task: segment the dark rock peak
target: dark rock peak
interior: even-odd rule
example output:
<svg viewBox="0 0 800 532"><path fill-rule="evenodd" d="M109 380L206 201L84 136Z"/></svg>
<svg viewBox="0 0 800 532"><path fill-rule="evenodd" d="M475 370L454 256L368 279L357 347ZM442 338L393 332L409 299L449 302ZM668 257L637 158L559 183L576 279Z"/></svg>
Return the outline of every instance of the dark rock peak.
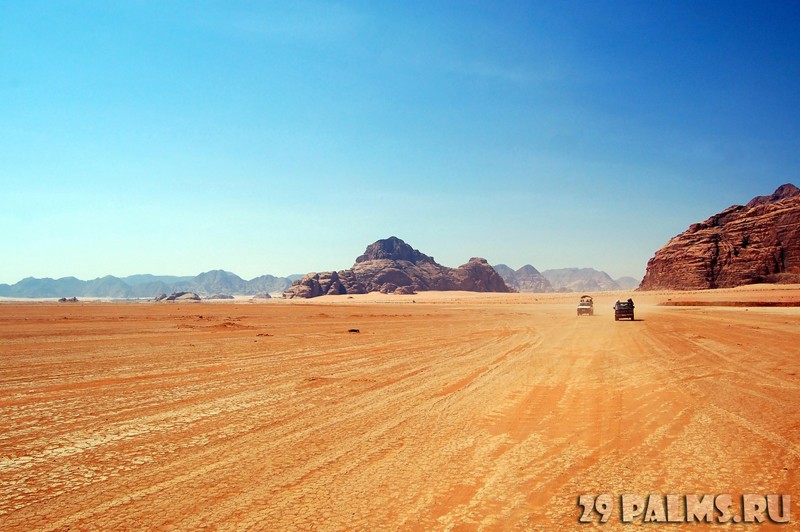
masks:
<svg viewBox="0 0 800 532"><path fill-rule="evenodd" d="M527 264L516 270L516 273L520 274L535 275L539 275L540 273L536 268L529 264Z"/></svg>
<svg viewBox="0 0 800 532"><path fill-rule="evenodd" d="M768 203L773 203L788 198L800 196L800 189L791 183L787 183L778 187L772 195L766 196L759 196L751 200L746 206L749 208Z"/></svg>
<svg viewBox="0 0 800 532"><path fill-rule="evenodd" d="M488 264L488 262L485 258L477 257L471 257L468 262L474 262L482 264Z"/></svg>
<svg viewBox="0 0 800 532"><path fill-rule="evenodd" d="M355 262L358 263L375 260L403 260L416 264L422 262L434 263L434 259L414 249L399 238L393 236L386 239L379 240L368 246L363 254L357 258Z"/></svg>
<svg viewBox="0 0 800 532"><path fill-rule="evenodd" d="M498 264L493 266L493 267L498 273L513 272L515 271L512 268L505 264Z"/></svg>

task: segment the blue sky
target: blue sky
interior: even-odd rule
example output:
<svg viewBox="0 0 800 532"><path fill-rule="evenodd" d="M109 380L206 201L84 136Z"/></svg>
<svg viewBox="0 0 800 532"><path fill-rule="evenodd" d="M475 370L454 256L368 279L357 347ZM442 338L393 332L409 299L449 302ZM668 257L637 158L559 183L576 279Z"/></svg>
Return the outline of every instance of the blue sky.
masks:
<svg viewBox="0 0 800 532"><path fill-rule="evenodd" d="M500 2L130 1L108 2L0 0L0 229L3 241L0 282L13 283L26 276L90 278L141 273L188 275L222 267L246 278L349 267L368 243L394 234L450 267L477 256L517 268L528 262L541 269L576 266L641 277L653 252L692 223L791 181L800 186L800 2Z"/></svg>

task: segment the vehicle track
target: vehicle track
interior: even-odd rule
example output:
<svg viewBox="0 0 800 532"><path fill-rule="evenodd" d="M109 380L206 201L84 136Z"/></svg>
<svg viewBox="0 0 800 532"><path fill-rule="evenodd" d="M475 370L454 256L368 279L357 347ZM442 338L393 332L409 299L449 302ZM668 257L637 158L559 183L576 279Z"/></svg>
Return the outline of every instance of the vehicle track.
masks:
<svg viewBox="0 0 800 532"><path fill-rule="evenodd" d="M638 322L618 322L600 305L594 317L576 318L572 305L519 303L483 305L479 299L462 304L194 305L107 304L27 304L0 304L0 528L6 530L125 529L451 529L553 529L573 526L578 517L577 496L582 493L790 493L796 489L800 458L800 333L798 309L693 309L637 305Z"/></svg>

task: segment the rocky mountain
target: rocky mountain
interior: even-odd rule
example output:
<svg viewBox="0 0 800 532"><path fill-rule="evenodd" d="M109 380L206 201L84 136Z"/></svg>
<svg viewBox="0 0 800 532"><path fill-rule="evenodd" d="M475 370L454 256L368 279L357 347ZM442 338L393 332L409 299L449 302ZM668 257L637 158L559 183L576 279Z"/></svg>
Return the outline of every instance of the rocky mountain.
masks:
<svg viewBox="0 0 800 532"><path fill-rule="evenodd" d="M252 294L254 295L266 293L281 293L289 287L293 281L302 277L301 275L292 275L285 277L278 277L271 275L263 275L247 281L247 290L246 294Z"/></svg>
<svg viewBox="0 0 800 532"><path fill-rule="evenodd" d="M318 273L313 272L296 281L283 295L287 298L310 298L323 295L353 294L374 292L404 294L410 294L418 291L439 290L445 291L456 290L487 292L507 292L511 291L497 272L483 258L474 258L457 268L449 268L436 263L433 258L420 252L395 236L370 244L350 269Z"/></svg>
<svg viewBox="0 0 800 532"><path fill-rule="evenodd" d="M638 287L640 282L639 280L633 277L624 276L614 280L621 290L632 290Z"/></svg>
<svg viewBox="0 0 800 532"><path fill-rule="evenodd" d="M693 224L684 232L674 237L651 257L640 290L674 289L678 290L724 288L762 282L800 281L800 189L791 184L784 184L771 195L756 197L746 205L734 205L700 223Z"/></svg>
<svg viewBox="0 0 800 532"><path fill-rule="evenodd" d="M188 281L192 279L192 276L160 276L149 274L138 274L121 278L125 283L132 287L144 284L156 283L173 284L183 281Z"/></svg>
<svg viewBox="0 0 800 532"><path fill-rule="evenodd" d="M554 290L565 292L588 292L621 290L620 286L605 272L596 270L592 268L564 268L562 269L552 269L543 271L542 274L550 283Z"/></svg>
<svg viewBox="0 0 800 532"><path fill-rule="evenodd" d="M190 280L176 283L174 286L178 288L178 291L193 292L200 294L243 294L248 293L248 282L244 280L235 274L222 270L213 270L199 274Z"/></svg>
<svg viewBox="0 0 800 532"><path fill-rule="evenodd" d="M515 270L504 264L498 264L493 267L503 279L508 286L519 292L532 292L536 293L553 292L554 290L549 281L534 267L529 264Z"/></svg>
<svg viewBox="0 0 800 532"><path fill-rule="evenodd" d="M39 279L31 277L24 279L13 285L0 284L0 296L9 297L52 298L74 296L111 298L150 298L162 293L193 292L205 297L215 294L229 294L252 295L271 292L282 292L290 287L293 280L300 276L280 277L265 275L247 281L232 273L221 270L212 270L193 277L157 276L146 274L120 278L112 276L108 276L88 281L79 280L74 277L67 277L59 279Z"/></svg>

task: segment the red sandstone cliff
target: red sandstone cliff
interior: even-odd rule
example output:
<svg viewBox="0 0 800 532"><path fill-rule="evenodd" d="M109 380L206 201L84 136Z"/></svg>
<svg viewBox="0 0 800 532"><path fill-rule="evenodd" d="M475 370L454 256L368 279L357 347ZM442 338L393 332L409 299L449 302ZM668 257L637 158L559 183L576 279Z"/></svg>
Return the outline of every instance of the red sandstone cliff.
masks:
<svg viewBox="0 0 800 532"><path fill-rule="evenodd" d="M789 183L778 188L772 195L756 197L744 206L732 206L702 222L691 225L688 230L674 237L650 259L640 290L674 289L679 290L721 288L800 277L800 189Z"/></svg>
<svg viewBox="0 0 800 532"><path fill-rule="evenodd" d="M418 291L439 290L445 291L456 290L487 292L507 292L511 291L497 272L483 258L474 258L457 268L449 268L436 263L433 258L422 253L394 236L376 242L368 246L363 255L359 256L351 269L319 273L313 272L296 281L284 294L285 298L311 298L323 295L358 294L373 292L411 294Z"/></svg>

